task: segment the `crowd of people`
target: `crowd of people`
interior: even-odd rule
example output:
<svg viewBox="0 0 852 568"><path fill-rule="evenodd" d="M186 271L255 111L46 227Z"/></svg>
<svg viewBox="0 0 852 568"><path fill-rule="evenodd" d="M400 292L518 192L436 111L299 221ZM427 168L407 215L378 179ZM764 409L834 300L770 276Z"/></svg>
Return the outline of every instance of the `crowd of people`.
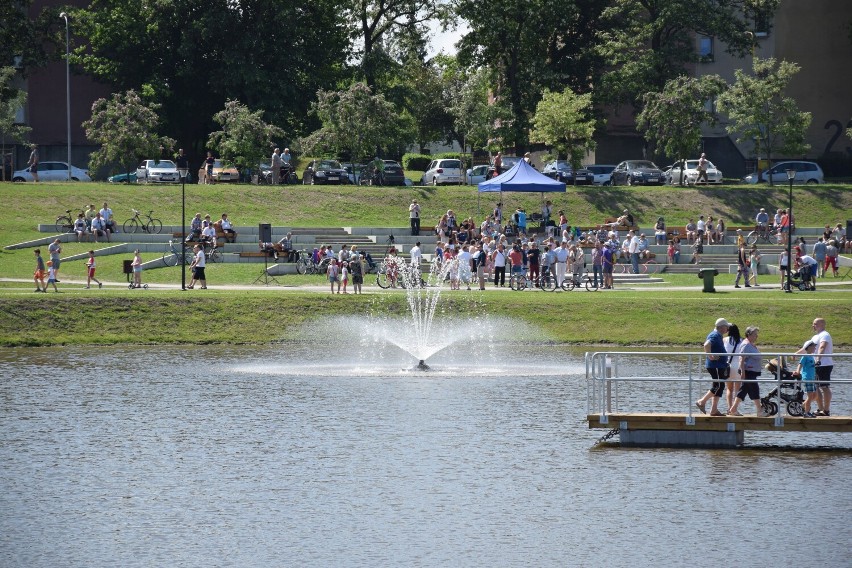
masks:
<svg viewBox="0 0 852 568"><path fill-rule="evenodd" d="M760 328L756 326L748 326L742 336L737 325L729 323L725 318L718 318L702 346L706 354L705 367L712 380L711 388L694 404L703 415L709 413L706 405L710 402L709 415L714 417L731 416L743 416L739 411L741 403L748 397L754 405L756 416L763 417L768 415L763 407L758 379L764 368L758 344ZM824 318L817 318L812 321L813 334L795 354L801 356L795 369L790 376L801 381L805 396L803 404L803 417L808 418L831 415L830 409L832 397L830 382L833 366L833 343ZM722 412L718 407L724 393L728 412ZM776 373L787 368L783 359L777 363Z"/></svg>

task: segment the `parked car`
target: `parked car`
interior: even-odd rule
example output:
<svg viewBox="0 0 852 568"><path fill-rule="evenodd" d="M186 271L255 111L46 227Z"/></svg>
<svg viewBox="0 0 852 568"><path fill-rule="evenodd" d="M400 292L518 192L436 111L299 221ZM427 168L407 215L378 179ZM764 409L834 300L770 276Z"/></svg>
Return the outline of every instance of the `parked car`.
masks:
<svg viewBox="0 0 852 568"><path fill-rule="evenodd" d="M592 185L594 177L592 173L586 169L579 169L574 171L570 163L564 160L556 160L546 164L542 170L542 174L553 179L566 183L566 185L575 185L575 180L577 185Z"/></svg>
<svg viewBox="0 0 852 568"><path fill-rule="evenodd" d="M136 171L128 173L122 173L116 174L107 178L108 183L135 183L137 178L136 177Z"/></svg>
<svg viewBox="0 0 852 568"><path fill-rule="evenodd" d="M424 185L460 184L462 183L462 164L460 160L456 159L438 159L432 161L427 168L422 178Z"/></svg>
<svg viewBox="0 0 852 568"><path fill-rule="evenodd" d="M477 185L482 182L486 180L488 172L491 166L487 165L481 165L473 167L472 169L467 169L466 173L467 183L473 185Z"/></svg>
<svg viewBox="0 0 852 568"><path fill-rule="evenodd" d="M609 186L611 182L611 172L615 169L616 165L607 165L595 164L584 167L593 174L593 184L605 186Z"/></svg>
<svg viewBox="0 0 852 568"><path fill-rule="evenodd" d="M824 183L824 173L820 166L815 162L803 161L786 161L778 163L771 168L759 174L751 174L745 177L743 181L750 184L761 182L767 182L771 175L773 183L788 183L788 179L786 170L793 168L796 172L794 180L795 183L812 183L819 184Z"/></svg>
<svg viewBox="0 0 852 568"><path fill-rule="evenodd" d="M232 166L224 166L221 160L217 159L214 161L212 177L217 182L238 182L240 178L239 170ZM206 166L202 165L198 171L198 182L202 184L206 183Z"/></svg>
<svg viewBox="0 0 852 568"><path fill-rule="evenodd" d="M392 186L400 186L407 185L402 167L396 161L390 160L384 160L383 185ZM376 171L375 162L370 162L365 165L360 181L361 185L378 185L378 177Z"/></svg>
<svg viewBox="0 0 852 568"><path fill-rule="evenodd" d="M519 161L523 159L522 157L514 156L502 156L502 160L501 173L505 173L516 165ZM489 168L487 178L490 179L496 175L494 167L493 162Z"/></svg>
<svg viewBox="0 0 852 568"><path fill-rule="evenodd" d="M67 162L43 161L38 164L37 172L40 181L68 181L68 166ZM87 171L71 165L71 181L92 181ZM34 180L33 175L26 169L13 172L11 178L13 182L30 182Z"/></svg>
<svg viewBox="0 0 852 568"><path fill-rule="evenodd" d="M695 184L698 178L698 172L697 168L699 159L685 160L685 167L683 171L683 183L689 185ZM708 160L707 167L707 183L718 184L722 184L723 175L721 171L717 169L713 163ZM666 174L668 183L672 185L679 185L681 182L681 166L679 162L672 165Z"/></svg>
<svg viewBox="0 0 852 568"><path fill-rule="evenodd" d="M137 183L143 182L146 183L176 183L180 181L179 173L174 162L170 160L150 160L143 160L136 170L136 179Z"/></svg>
<svg viewBox="0 0 852 568"><path fill-rule="evenodd" d="M648 160L627 160L618 164L611 174L611 185L663 185L665 181L664 175L660 168L652 162Z"/></svg>
<svg viewBox="0 0 852 568"><path fill-rule="evenodd" d="M351 184L358 184L366 164L350 163L343 163L342 165L347 172L350 185Z"/></svg>
<svg viewBox="0 0 852 568"><path fill-rule="evenodd" d="M303 173L303 183L312 185L321 184L345 184L349 183L348 173L337 160L324 159L311 161L305 169Z"/></svg>

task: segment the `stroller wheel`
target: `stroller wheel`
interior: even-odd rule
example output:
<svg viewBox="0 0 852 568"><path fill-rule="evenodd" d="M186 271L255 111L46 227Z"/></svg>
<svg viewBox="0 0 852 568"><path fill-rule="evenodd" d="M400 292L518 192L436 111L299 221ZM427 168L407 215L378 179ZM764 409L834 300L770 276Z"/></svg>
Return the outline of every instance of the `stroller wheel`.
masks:
<svg viewBox="0 0 852 568"><path fill-rule="evenodd" d="M792 401L787 404L786 410L787 408L787 413L791 416L803 416L803 407L801 402L796 401Z"/></svg>
<svg viewBox="0 0 852 568"><path fill-rule="evenodd" d="M771 416L778 414L779 408L778 404L775 402L771 402L767 405L769 406L768 413Z"/></svg>

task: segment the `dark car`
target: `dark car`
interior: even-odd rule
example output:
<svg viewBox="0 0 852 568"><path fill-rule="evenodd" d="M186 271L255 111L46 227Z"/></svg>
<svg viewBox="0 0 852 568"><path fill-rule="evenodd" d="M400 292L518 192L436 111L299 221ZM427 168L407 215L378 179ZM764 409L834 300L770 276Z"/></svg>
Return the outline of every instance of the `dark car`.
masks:
<svg viewBox="0 0 852 568"><path fill-rule="evenodd" d="M383 179L380 181L376 171L376 166L375 162L370 162L366 164L361 176L360 181L361 185L374 185L401 186L405 186L405 176L402 167L396 161L390 160L383 160L384 166Z"/></svg>
<svg viewBox="0 0 852 568"><path fill-rule="evenodd" d="M516 165L519 161L523 159L522 157L512 156L502 156L501 174L507 172ZM488 172L486 179L490 179L498 175L495 171L492 161L492 165L489 167Z"/></svg>
<svg viewBox="0 0 852 568"><path fill-rule="evenodd" d="M575 185L591 185L594 180L594 176L589 170L581 169L574 171L570 163L564 160L557 160L549 163L543 168L542 173L546 176L569 185Z"/></svg>
<svg viewBox="0 0 852 568"><path fill-rule="evenodd" d="M349 184L349 178L348 173L337 160L324 159L311 161L305 169L303 173L303 183L312 185L323 184Z"/></svg>
<svg viewBox="0 0 852 568"><path fill-rule="evenodd" d="M618 164L611 174L611 185L663 185L665 182L665 177L661 169L652 162L648 160L627 160Z"/></svg>

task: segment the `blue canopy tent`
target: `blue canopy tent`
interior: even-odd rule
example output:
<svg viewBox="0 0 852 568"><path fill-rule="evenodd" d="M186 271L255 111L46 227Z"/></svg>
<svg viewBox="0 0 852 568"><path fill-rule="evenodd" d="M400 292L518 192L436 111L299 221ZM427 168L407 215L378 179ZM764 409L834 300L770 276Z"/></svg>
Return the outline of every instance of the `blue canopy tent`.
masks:
<svg viewBox="0 0 852 568"><path fill-rule="evenodd" d="M566 184L543 175L524 160L519 160L512 168L498 176L478 184L478 192L501 192L500 202L502 202L502 191L523 192L542 192L542 202L544 201L543 192L566 192Z"/></svg>

